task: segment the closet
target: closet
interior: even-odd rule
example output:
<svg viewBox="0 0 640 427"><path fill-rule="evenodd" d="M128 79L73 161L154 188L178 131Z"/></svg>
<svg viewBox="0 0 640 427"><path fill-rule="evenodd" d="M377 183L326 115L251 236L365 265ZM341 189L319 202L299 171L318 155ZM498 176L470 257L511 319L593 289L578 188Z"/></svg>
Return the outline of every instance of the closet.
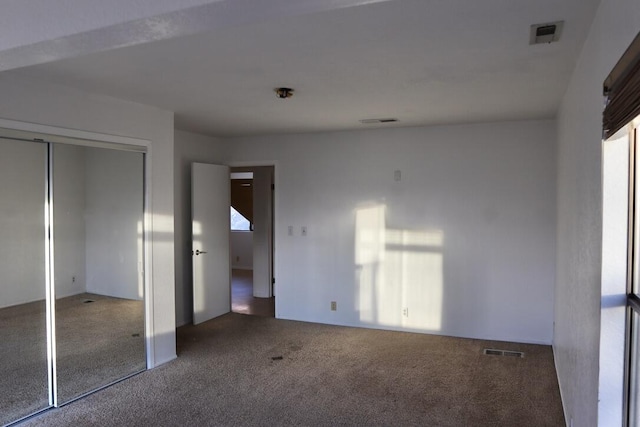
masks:
<svg viewBox="0 0 640 427"><path fill-rule="evenodd" d="M0 425L9 424L52 407L57 407L146 369L145 320L145 148L141 147L32 134L0 129Z"/></svg>

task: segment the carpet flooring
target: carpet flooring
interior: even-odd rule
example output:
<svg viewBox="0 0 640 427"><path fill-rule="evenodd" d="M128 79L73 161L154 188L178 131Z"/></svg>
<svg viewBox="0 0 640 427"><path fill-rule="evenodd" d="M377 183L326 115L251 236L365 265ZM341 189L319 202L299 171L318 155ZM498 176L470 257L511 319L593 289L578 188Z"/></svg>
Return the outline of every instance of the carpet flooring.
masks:
<svg viewBox="0 0 640 427"><path fill-rule="evenodd" d="M0 309L0 425L37 411L48 406L48 378L46 336L45 309L44 300L31 303Z"/></svg>
<svg viewBox="0 0 640 427"><path fill-rule="evenodd" d="M64 402L146 368L144 341L144 302L84 293L56 300L57 368L58 380L58 400ZM48 406L48 385L46 343L45 306L43 300L7 308L0 309L0 408L0 426Z"/></svg>
<svg viewBox="0 0 640 427"><path fill-rule="evenodd" d="M178 359L140 374L58 409L53 410L24 422L25 426L322 426L565 426L551 348L546 346L487 341L306 323L230 313L197 326L188 325L178 329ZM524 358L483 355L484 347L525 352Z"/></svg>

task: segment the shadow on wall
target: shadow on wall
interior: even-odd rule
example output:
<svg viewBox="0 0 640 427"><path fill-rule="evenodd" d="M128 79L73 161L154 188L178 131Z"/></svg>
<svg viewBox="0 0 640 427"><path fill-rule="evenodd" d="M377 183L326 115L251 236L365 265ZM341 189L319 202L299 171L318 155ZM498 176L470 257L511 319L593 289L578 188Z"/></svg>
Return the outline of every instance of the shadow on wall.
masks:
<svg viewBox="0 0 640 427"><path fill-rule="evenodd" d="M442 230L423 230L391 229L386 227L386 204L375 204L358 208L356 214L355 247L356 273L356 308L362 322L380 326L397 327L425 331L440 331L442 322L443 286L443 256L442 251L444 236Z"/></svg>

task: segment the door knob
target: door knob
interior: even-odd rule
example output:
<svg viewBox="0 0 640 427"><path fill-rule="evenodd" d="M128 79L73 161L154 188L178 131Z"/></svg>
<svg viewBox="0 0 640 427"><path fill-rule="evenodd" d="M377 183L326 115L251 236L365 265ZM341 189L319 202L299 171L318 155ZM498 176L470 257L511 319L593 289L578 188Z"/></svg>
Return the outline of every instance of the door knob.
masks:
<svg viewBox="0 0 640 427"><path fill-rule="evenodd" d="M197 255L208 253L205 251L196 250L195 253Z"/></svg>

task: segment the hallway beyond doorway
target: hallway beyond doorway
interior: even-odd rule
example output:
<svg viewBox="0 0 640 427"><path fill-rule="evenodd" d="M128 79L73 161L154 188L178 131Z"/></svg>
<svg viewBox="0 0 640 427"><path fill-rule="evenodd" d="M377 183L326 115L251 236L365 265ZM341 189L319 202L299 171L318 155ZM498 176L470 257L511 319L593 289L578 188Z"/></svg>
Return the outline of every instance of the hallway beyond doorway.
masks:
<svg viewBox="0 0 640 427"><path fill-rule="evenodd" d="M253 272L249 270L232 269L232 283L231 287L232 311L236 313L243 314L267 317L275 317L275 297L267 298L257 298L253 296Z"/></svg>

